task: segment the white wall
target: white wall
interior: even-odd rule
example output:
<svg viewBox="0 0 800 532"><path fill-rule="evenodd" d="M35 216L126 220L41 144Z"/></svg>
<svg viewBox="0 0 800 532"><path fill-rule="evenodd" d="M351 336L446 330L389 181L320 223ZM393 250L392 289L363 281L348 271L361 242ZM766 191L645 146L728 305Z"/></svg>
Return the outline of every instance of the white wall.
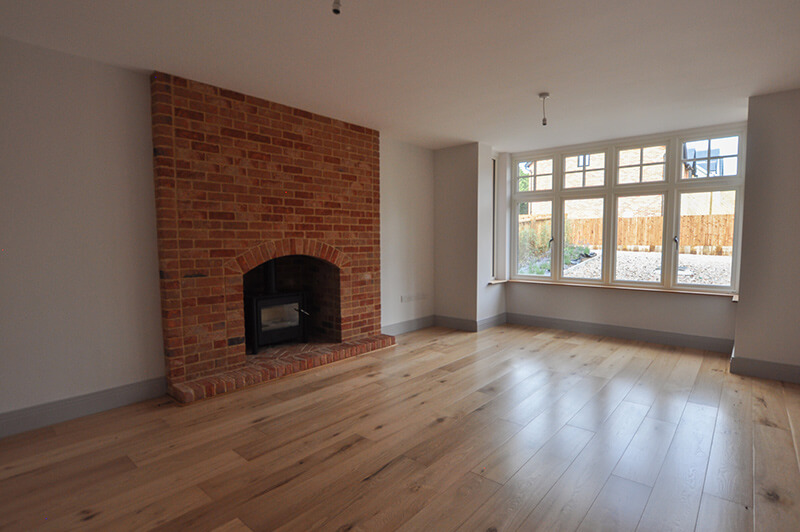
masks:
<svg viewBox="0 0 800 532"><path fill-rule="evenodd" d="M477 276L476 280L477 306L477 320L479 321L504 315L506 311L505 288L500 284L488 285L492 278L493 240L495 236L493 229L493 180L492 151L491 147L485 144L479 144L477 174L475 178L478 190L477 221L478 240L477 245ZM505 247L504 243L498 242L498 247Z"/></svg>
<svg viewBox="0 0 800 532"><path fill-rule="evenodd" d="M432 150L417 147L381 136L380 142L381 292L382 326L385 327L423 318L432 317L434 312L434 159Z"/></svg>
<svg viewBox="0 0 800 532"><path fill-rule="evenodd" d="M747 159L747 176L744 198L740 298L736 324L735 357L800 366L800 246L797 239L800 226L800 150L797 143L800 138L800 89L750 98L749 105Z"/></svg>
<svg viewBox="0 0 800 532"><path fill-rule="evenodd" d="M148 82L148 76L0 38L0 258L0 413L164 376L161 335Z"/></svg>
<svg viewBox="0 0 800 532"><path fill-rule="evenodd" d="M479 148L477 142L434 151L435 247L435 312L438 317L453 318L475 322L477 314L477 300L474 288L477 276L477 216L478 202L477 171Z"/></svg>
<svg viewBox="0 0 800 532"><path fill-rule="evenodd" d="M736 304L732 302L730 297L672 293L658 293L616 289L537 284L507 283L507 309L508 313L638 329L727 340L733 340L736 312Z"/></svg>

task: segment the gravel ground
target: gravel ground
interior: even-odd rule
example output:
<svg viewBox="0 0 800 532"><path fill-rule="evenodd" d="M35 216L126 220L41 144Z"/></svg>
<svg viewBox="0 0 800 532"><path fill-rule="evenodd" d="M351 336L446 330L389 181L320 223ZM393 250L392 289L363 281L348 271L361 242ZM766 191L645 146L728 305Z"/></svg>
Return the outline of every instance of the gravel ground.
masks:
<svg viewBox="0 0 800 532"><path fill-rule="evenodd" d="M731 257L725 256L708 256L685 254L680 254L679 259L678 281L682 283L725 286L730 285L731 267ZM661 254L649 252L617 251L617 272L615 277L620 280L660 281ZM577 278L599 278L601 274L601 254L578 264L567 268L564 272L564 277Z"/></svg>

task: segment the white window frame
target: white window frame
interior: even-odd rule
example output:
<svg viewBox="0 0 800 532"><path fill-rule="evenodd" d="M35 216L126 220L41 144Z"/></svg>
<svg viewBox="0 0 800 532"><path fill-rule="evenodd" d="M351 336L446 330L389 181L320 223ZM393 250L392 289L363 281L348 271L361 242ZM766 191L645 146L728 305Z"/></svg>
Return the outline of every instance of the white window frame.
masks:
<svg viewBox="0 0 800 532"><path fill-rule="evenodd" d="M738 293L741 246L742 207L744 194L746 141L746 123L733 124L673 132L537 151L522 152L511 154L513 173L509 208L511 228L509 241L510 247L510 279L570 285L585 285L694 293L733 294ZM677 279L678 248L673 239L679 235L680 212L678 203L681 193L715 191L718 190L735 190L736 195L731 276L731 286L719 286L679 283ZM662 193L664 215L661 282L621 281L615 279L618 198L625 196L652 195ZM563 209L565 200L604 197L602 272L600 280L563 277ZM553 206L551 263L550 276L538 276L518 273L518 205L523 202L551 200ZM695 140L735 136L739 136L739 145L737 175L694 179L681 179L683 143ZM664 181L617 184L620 150L657 145L667 145ZM564 188L564 164L567 156L605 152L605 185L577 188ZM518 166L520 162L553 158L553 190L519 192L518 187Z"/></svg>
<svg viewBox="0 0 800 532"><path fill-rule="evenodd" d="M553 189L563 191L576 191L599 190L604 188L608 185L609 179L609 164L611 160L609 151L606 146L601 145L600 147L593 149L562 151L558 156L561 166L561 170L558 176L553 175ZM604 165L603 169L604 175L604 185L585 185L587 172L592 172L598 170L586 170L585 165L581 171L583 186L567 188L565 179L566 175L566 159L569 157L578 157L588 155L595 155L599 153L604 153ZM578 170L569 172L577 175ZM557 176L559 187L556 186Z"/></svg>
<svg viewBox="0 0 800 532"><path fill-rule="evenodd" d="M657 288L662 286L667 271L666 260L666 252L669 248L668 237L668 220L666 215L667 205L667 192L658 190L651 188L647 191L637 190L625 190L618 193L613 196L614 205L613 206L612 232L614 239L614 255L611 260L610 273L610 278L613 285L633 286L644 288ZM662 230L661 282L625 280L620 280L616 279L616 271L617 253L616 244L618 225L618 198L645 196L655 196L658 195L662 197L662 215L663 219ZM658 183L663 185L663 181Z"/></svg>

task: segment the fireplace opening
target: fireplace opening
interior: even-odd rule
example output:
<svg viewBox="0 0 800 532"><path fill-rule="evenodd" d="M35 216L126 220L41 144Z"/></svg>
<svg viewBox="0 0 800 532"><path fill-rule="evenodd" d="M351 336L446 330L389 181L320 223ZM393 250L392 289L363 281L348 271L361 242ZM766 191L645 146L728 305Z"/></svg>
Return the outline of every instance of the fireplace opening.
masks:
<svg viewBox="0 0 800 532"><path fill-rule="evenodd" d="M341 322L339 268L325 261L304 255L291 255L267 261L244 275L243 283L245 318L245 336L248 353L255 354L264 348L282 343L341 342Z"/></svg>

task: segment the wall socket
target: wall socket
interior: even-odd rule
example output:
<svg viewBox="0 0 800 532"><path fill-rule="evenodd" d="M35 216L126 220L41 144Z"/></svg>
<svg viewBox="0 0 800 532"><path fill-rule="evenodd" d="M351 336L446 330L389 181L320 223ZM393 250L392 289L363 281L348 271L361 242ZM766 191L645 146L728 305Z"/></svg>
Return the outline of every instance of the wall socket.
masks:
<svg viewBox="0 0 800 532"><path fill-rule="evenodd" d="M415 301L427 299L428 295L423 293L413 294L401 295L400 299L402 303Z"/></svg>

